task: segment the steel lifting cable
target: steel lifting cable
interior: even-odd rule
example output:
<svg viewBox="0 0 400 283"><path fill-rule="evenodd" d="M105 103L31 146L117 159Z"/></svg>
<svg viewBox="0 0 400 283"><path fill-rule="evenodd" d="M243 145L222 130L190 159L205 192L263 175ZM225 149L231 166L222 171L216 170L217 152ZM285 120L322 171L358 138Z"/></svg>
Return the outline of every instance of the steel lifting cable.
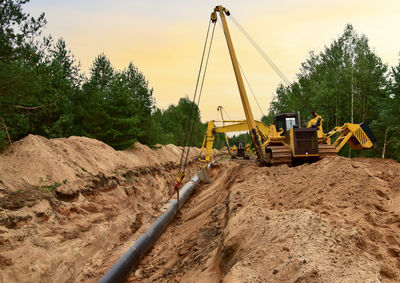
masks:
<svg viewBox="0 0 400 283"><path fill-rule="evenodd" d="M222 110L228 118L229 120L233 120L231 117L223 107Z"/></svg>
<svg viewBox="0 0 400 283"><path fill-rule="evenodd" d="M179 206L179 186L185 175L185 170L187 165L189 152L190 152L190 147L192 142L194 126L195 122L195 116L193 113L194 108L198 91L199 83L202 69L204 61L204 56L207 49L207 45L209 37L210 26L212 21L210 19L208 27L206 38L203 49L200 66L197 78L194 94L193 98L192 105L186 127L185 138L180 160L179 171L177 175L177 181L173 190L177 192L178 208ZM207 57L201 84L200 88L199 97L197 101L197 107L198 107L200 100L205 76L209 58L211 46L215 28L215 23L213 29L213 30L209 45ZM190 143L187 148L188 135L191 126ZM193 121L192 127L191 127L192 116L194 116ZM186 151L186 155L185 162L183 162Z"/></svg>
<svg viewBox="0 0 400 283"><path fill-rule="evenodd" d="M246 75L245 74L239 62L239 61L238 59L238 63L240 70L243 75L252 95L255 100L258 107L263 117L264 116L265 116L261 108L257 99L249 82ZM221 23L220 22L220 26L223 31L224 31Z"/></svg>
<svg viewBox="0 0 400 283"><path fill-rule="evenodd" d="M280 77L285 83L288 87L290 84L290 82L282 72L273 62L265 52L256 42L244 28L239 24L235 18L231 15L230 18L231 18L233 22L237 27L249 41L261 55L265 60L273 69Z"/></svg>
<svg viewBox="0 0 400 283"><path fill-rule="evenodd" d="M214 23L208 50L207 57L203 74L197 103L197 106L199 106L200 101L202 93L204 82L208 65L209 58L215 30L215 23ZM192 144L194 127L195 125L195 120L196 116L194 114L193 116L193 121L190 138L189 146L187 151L185 160L184 169L184 171L186 167L188 162L188 159L190 148Z"/></svg>
<svg viewBox="0 0 400 283"><path fill-rule="evenodd" d="M186 127L184 143L182 149L182 153L181 155L179 168L182 169L183 161L185 154L186 147L188 134L190 126L191 118L194 107L194 104L196 99L198 86L200 78L202 68L204 60L204 55L206 50L209 34L210 27L211 23L210 19L208 27L205 41L201 58L201 61L199 69L195 88L192 105Z"/></svg>
<svg viewBox="0 0 400 283"><path fill-rule="evenodd" d="M238 63L239 67L248 86L252 95L253 96L260 111L263 117L264 116L265 116L261 108L257 99L249 82L246 75L245 74L239 62Z"/></svg>

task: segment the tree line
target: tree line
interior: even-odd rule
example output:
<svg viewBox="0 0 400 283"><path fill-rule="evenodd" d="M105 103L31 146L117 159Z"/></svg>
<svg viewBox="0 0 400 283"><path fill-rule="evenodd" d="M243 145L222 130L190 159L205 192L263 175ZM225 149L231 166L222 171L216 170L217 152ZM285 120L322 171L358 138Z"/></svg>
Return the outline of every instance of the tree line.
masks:
<svg viewBox="0 0 400 283"><path fill-rule="evenodd" d="M335 127L352 121L356 123L365 122L370 126L378 141L375 149L364 152L351 152L352 156L363 155L363 156L380 157L384 156L400 160L400 64L391 68L381 60L370 47L367 37L356 32L351 24L345 26L343 34L318 54L310 52L306 61L302 63L296 81L288 86L281 85L277 88L275 97L271 103L268 116L263 117L263 121L270 121L275 114L285 112L300 112L303 126L311 117L311 112L315 111L324 118L324 130L329 131ZM342 149L342 155L348 156L349 147Z"/></svg>
<svg viewBox="0 0 400 283"><path fill-rule="evenodd" d="M99 54L94 60L86 77L63 39L54 40L49 36L40 35L47 22L43 13L36 19L23 11L23 6L29 0L5 0L0 3L0 116L6 127L13 142L30 134L36 134L51 138L75 135L98 139L117 149L129 148L137 141L149 145L174 143L181 146L192 139L192 145L200 147L208 124L202 123L199 108L186 97L181 98L178 103L163 110L156 107L153 91L143 73L131 62L123 70L116 70L105 54ZM279 85L267 116L262 117L263 123L270 124L275 114L286 112L300 112L303 126L310 117L313 110L324 117L324 131L347 122L367 122L378 139L377 148L360 154L376 157L384 156L400 160L400 64L390 69L370 47L367 36L358 34L349 23L342 35L319 53L311 52L306 61L302 63L296 80L288 86ZM0 129L0 150L8 144L6 132ZM225 145L224 134L218 134L214 144L217 148ZM230 145L239 140L249 141L249 137L241 135L230 138ZM193 129L193 138L186 137L186 131ZM194 125L188 123L191 111ZM343 155L348 155L348 149L343 149ZM353 152L353 157L361 153Z"/></svg>
<svg viewBox="0 0 400 283"><path fill-rule="evenodd" d="M177 105L171 105L165 110L161 110L156 107L153 95L153 90L143 74L131 61L124 70L116 70L104 53L99 55L94 60L90 68L88 77L84 76L77 61L63 39L53 40L50 36L42 37L41 32L46 23L44 13L35 18L24 12L23 7L27 0L8 0L0 2L0 115L13 142L30 134L37 134L48 138L65 137L73 135L94 138L102 141L117 149L129 148L137 141L148 145L172 143L183 146L190 109L193 105L193 145L200 147L205 127L200 120L200 111L187 97L181 98ZM4 148L9 143L5 131L0 131L0 148Z"/></svg>

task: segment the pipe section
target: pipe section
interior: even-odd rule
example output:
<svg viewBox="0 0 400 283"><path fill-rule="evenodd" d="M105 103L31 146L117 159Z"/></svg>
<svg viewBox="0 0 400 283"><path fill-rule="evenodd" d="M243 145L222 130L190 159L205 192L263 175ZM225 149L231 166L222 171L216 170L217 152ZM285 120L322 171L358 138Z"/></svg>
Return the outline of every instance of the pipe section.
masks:
<svg viewBox="0 0 400 283"><path fill-rule="evenodd" d="M177 200L169 200L170 205L167 211L160 216L145 233L140 236L134 243L118 260L99 281L99 283L108 283L123 282L129 273L138 266L140 261L153 245L174 217L178 211L184 204L197 187L200 182L199 174L195 174L190 181L187 182L179 192L179 208Z"/></svg>

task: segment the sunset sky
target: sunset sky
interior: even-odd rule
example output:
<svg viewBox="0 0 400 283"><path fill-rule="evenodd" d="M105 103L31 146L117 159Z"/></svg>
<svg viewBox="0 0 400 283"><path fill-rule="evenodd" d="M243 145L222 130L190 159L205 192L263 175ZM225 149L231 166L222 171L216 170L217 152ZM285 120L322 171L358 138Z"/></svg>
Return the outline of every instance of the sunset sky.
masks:
<svg viewBox="0 0 400 283"><path fill-rule="evenodd" d="M142 71L153 88L157 107L164 109L170 104L176 104L180 98L186 95L192 98L210 14L215 6L220 4L229 9L231 13L257 42L286 76L291 81L295 80L300 65L307 57L310 50L318 52L342 34L346 24L351 22L357 32L365 34L370 39L370 45L381 59L390 66L398 65L400 57L400 0L337 0L333 1L317 0L244 1L144 0L87 1L81 0L33 0L24 7L33 17L45 12L48 23L43 34L50 34L56 39L62 36L87 75L89 68L97 54L105 53L116 69L124 69L131 60ZM226 44L220 25L217 25L200 107L202 120L218 119L217 106L222 105L231 119L243 119L244 116ZM228 18L233 41L239 61L265 114L276 89L281 80L278 76L249 43ZM261 114L248 90L249 97L255 118L260 119Z"/></svg>

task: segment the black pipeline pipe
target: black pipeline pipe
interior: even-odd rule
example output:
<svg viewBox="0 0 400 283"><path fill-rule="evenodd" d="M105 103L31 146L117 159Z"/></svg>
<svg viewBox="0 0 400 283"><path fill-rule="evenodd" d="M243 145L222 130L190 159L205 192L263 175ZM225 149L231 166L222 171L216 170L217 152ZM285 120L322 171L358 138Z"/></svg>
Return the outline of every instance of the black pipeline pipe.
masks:
<svg viewBox="0 0 400 283"><path fill-rule="evenodd" d="M174 217L179 209L184 204L196 188L200 182L198 174L195 174L190 181L183 186L179 193L179 208L177 200L169 200L170 205L167 211L158 218L147 231L138 238L134 243L118 260L99 281L99 283L108 283L123 282L131 271L138 266L140 261L153 245Z"/></svg>

